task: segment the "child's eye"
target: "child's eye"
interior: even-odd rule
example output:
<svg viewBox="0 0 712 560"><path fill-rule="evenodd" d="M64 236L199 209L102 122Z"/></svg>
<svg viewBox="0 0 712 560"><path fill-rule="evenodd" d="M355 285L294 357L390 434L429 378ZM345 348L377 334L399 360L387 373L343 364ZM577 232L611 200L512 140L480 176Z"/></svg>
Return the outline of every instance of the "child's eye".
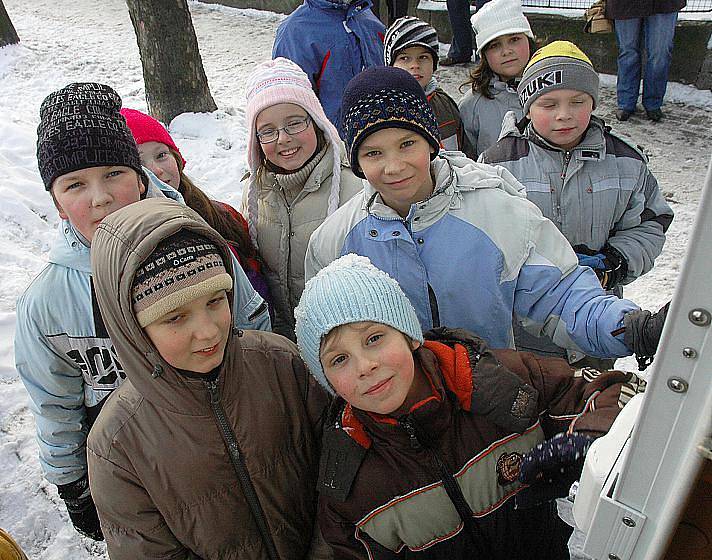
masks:
<svg viewBox="0 0 712 560"><path fill-rule="evenodd" d="M82 185L80 182L76 182L65 186L65 190L72 190L78 188Z"/></svg>
<svg viewBox="0 0 712 560"><path fill-rule="evenodd" d="M364 154L365 157L372 158L377 156L380 155L380 152L376 150L372 150L367 152Z"/></svg>
<svg viewBox="0 0 712 560"><path fill-rule="evenodd" d="M330 363L331 366L336 366L340 365L344 363L346 359L346 355L338 355L331 360Z"/></svg>
<svg viewBox="0 0 712 560"><path fill-rule="evenodd" d="M225 293L221 295L216 297L210 300L208 303L209 306L216 306L226 299Z"/></svg>
<svg viewBox="0 0 712 560"><path fill-rule="evenodd" d="M157 160L162 160L168 157L169 153L166 151L161 151L156 157Z"/></svg>
<svg viewBox="0 0 712 560"><path fill-rule="evenodd" d="M184 315L182 314L175 314L167 317L164 321L165 324L169 324L170 325L179 323L184 317Z"/></svg>
<svg viewBox="0 0 712 560"><path fill-rule="evenodd" d="M415 141L413 140L405 140L401 145L402 148L407 148L415 144Z"/></svg>
<svg viewBox="0 0 712 560"><path fill-rule="evenodd" d="M378 333L380 334L375 334L368 337L367 342L367 344L372 344L378 342L383 336L383 334Z"/></svg>
<svg viewBox="0 0 712 560"><path fill-rule="evenodd" d="M521 40L521 37L517 36L510 38L510 42L517 42Z"/></svg>
<svg viewBox="0 0 712 560"><path fill-rule="evenodd" d="M123 170L120 170L116 169L118 170L113 170L107 173L107 177L116 177L124 173Z"/></svg>

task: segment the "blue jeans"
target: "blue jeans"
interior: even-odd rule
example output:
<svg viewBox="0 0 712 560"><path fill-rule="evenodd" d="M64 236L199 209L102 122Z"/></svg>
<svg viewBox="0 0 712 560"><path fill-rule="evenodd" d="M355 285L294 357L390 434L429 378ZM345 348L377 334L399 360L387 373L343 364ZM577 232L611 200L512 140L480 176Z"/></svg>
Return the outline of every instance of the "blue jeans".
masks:
<svg viewBox="0 0 712 560"><path fill-rule="evenodd" d="M644 49L647 56L643 77L643 105L646 110L655 110L661 107L666 90L676 24L678 15L676 12L661 14L657 14L642 18L615 20L615 29L619 52L618 56L617 103L619 108L631 112L635 110L640 88L641 74L641 54Z"/></svg>
<svg viewBox="0 0 712 560"><path fill-rule="evenodd" d="M470 21L470 4L469 0L447 0L446 4L447 6L448 16L453 35L450 48L447 56L457 60L471 60L473 48L472 27Z"/></svg>

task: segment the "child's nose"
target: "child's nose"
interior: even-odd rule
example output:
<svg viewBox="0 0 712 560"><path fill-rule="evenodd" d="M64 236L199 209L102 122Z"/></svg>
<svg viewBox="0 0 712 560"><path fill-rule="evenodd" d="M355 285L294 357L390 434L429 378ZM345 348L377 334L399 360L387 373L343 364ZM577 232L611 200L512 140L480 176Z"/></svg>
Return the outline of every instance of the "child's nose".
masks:
<svg viewBox="0 0 712 560"><path fill-rule="evenodd" d="M100 187L94 187L92 197L92 202L93 206L97 207L105 205L110 203L113 199L110 192L106 188Z"/></svg>

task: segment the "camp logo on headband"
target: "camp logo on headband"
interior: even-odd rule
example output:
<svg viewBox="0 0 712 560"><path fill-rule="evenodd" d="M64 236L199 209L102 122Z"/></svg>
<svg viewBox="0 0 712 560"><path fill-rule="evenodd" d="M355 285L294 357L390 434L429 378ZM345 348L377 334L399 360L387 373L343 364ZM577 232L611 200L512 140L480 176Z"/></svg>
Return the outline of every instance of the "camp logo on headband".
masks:
<svg viewBox="0 0 712 560"><path fill-rule="evenodd" d="M539 76L526 85L519 95L520 101L523 107L526 103L529 97L545 89L561 84L563 81L563 70L553 70Z"/></svg>

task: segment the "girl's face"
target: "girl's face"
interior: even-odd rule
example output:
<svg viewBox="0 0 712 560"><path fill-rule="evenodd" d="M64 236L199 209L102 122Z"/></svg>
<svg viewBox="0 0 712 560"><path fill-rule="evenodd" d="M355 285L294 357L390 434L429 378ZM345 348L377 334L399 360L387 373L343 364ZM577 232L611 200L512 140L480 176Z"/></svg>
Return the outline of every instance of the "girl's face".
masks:
<svg viewBox="0 0 712 560"><path fill-rule="evenodd" d="M530 57L530 51L528 37L523 33L501 35L491 41L484 47L483 52L489 66L502 80L506 81L512 78L521 77Z"/></svg>
<svg viewBox="0 0 712 560"><path fill-rule="evenodd" d="M409 340L399 331L389 326L369 321L342 325L325 337L320 353L320 359L325 375L337 393L353 406L361 410L383 414L391 414L404 406L409 407L418 399L419 395L414 395L412 389L414 384L415 366L412 351L419 346L419 342Z"/></svg>
<svg viewBox="0 0 712 560"><path fill-rule="evenodd" d="M223 290L197 298L155 320L143 329L161 356L173 367L197 373L208 373L221 364L232 322L227 293Z"/></svg>
<svg viewBox="0 0 712 560"><path fill-rule="evenodd" d="M296 171L300 169L309 161L316 151L317 145L317 137L313 123L307 112L299 105L288 103L281 103L267 108L260 112L256 119L255 126L260 144L267 160L275 166L288 171ZM276 131L276 139L270 138ZM292 131L291 135L287 130Z"/></svg>
<svg viewBox="0 0 712 560"><path fill-rule="evenodd" d="M138 148L141 164L152 172L163 182L178 190L180 185L180 171L176 160L170 151L168 146L159 142L151 141L138 145Z"/></svg>

